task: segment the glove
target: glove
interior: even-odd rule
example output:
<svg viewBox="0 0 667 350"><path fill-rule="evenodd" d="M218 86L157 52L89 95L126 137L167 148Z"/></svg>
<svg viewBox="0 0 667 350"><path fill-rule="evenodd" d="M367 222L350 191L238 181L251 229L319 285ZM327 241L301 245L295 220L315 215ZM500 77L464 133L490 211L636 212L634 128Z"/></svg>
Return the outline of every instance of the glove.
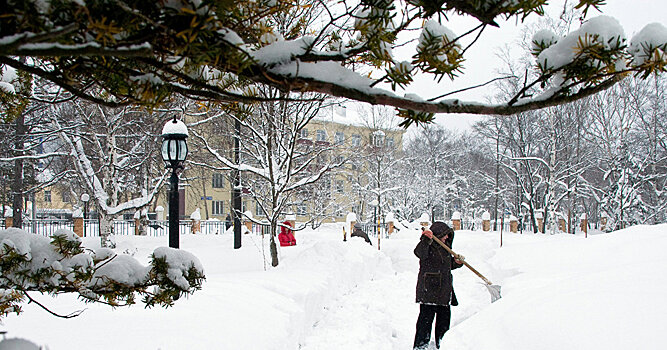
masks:
<svg viewBox="0 0 667 350"><path fill-rule="evenodd" d="M433 238L433 234L432 231L428 230L429 229L424 229L422 232L422 234L431 239Z"/></svg>
<svg viewBox="0 0 667 350"><path fill-rule="evenodd" d="M457 262L457 263L461 264L465 261L465 257L462 255L457 255L455 258L455 262Z"/></svg>

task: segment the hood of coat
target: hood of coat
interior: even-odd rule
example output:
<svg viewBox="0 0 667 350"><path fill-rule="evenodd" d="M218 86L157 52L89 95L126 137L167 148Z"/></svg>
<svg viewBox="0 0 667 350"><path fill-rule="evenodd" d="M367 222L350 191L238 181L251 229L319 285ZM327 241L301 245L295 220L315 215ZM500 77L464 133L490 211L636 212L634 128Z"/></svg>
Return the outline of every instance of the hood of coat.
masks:
<svg viewBox="0 0 667 350"><path fill-rule="evenodd" d="M282 234L286 234L291 233L289 228L286 227L291 227L291 223L288 221L284 221L282 224L285 226L281 226L281 232Z"/></svg>
<svg viewBox="0 0 667 350"><path fill-rule="evenodd" d="M448 235L444 242L447 246L451 247L453 242L454 237L454 233L453 229L449 227L446 223L440 221L436 221L430 226L430 230L432 231L435 236L441 239L446 235Z"/></svg>

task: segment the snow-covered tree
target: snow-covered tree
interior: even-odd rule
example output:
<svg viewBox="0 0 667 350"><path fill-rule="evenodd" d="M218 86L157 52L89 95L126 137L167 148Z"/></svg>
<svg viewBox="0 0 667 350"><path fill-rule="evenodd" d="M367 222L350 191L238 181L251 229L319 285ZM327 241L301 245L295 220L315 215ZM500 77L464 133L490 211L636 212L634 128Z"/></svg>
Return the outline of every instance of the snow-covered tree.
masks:
<svg viewBox="0 0 667 350"><path fill-rule="evenodd" d="M351 170L352 176L352 188L359 195L355 198L358 200L357 206L360 210L359 215L364 216L364 210L368 205L370 201L376 200L378 204L377 213L381 217L384 212L390 209L394 201L393 196L403 188L397 182L397 165L400 160L402 150L396 148L393 132L396 128L396 120L394 111L386 107L365 105L358 108L358 113L366 133L361 139L360 143L351 159L357 165L355 170ZM367 212L366 217L372 218L373 212Z"/></svg>
<svg viewBox="0 0 667 350"><path fill-rule="evenodd" d="M20 114L15 116L14 120L0 123L1 134L0 151L0 171L2 171L2 195L0 196L2 204L13 208L13 227L22 227L22 221L28 212L30 208L23 208L26 198L34 202L34 196L40 189L50 186L58 186L61 181L72 174L65 164L64 157L68 154L57 148L53 141L58 137L49 126L47 112L53 104L63 100L57 88L39 78L35 84L30 80L26 82L22 90L28 89L28 94L22 97L25 101ZM17 79L28 79L27 74L19 73ZM19 113L18 108L4 116L8 117L13 113ZM69 186L60 186L65 190Z"/></svg>
<svg viewBox="0 0 667 350"><path fill-rule="evenodd" d="M316 196L324 203L327 199L325 193L317 190L319 185L329 172L343 165L344 161L338 161L331 156L331 151L337 146L326 141L314 141L303 139L301 131L317 116L322 103L309 101L298 103L277 101L258 103L242 114L230 115L229 118L238 118L241 125L240 144L241 162L237 164L227 156L229 148L220 142L220 136L207 138L193 130L195 135L213 157L206 166L219 170L230 170L241 171L243 175L242 184L261 212L266 215L271 227L270 246L273 267L279 264L276 243L276 233L279 226L281 217L309 198ZM263 92L268 100L281 100L278 96L282 93L273 89L267 89ZM302 96L306 99L316 101L316 97ZM303 213L315 218L317 213ZM332 192L329 185L329 197Z"/></svg>
<svg viewBox="0 0 667 350"><path fill-rule="evenodd" d="M126 213L132 214L142 209L154 200L164 181L166 172L158 170L155 161L159 144L157 132L166 118L166 113L149 113L138 108L126 107L112 108L95 105L79 100L70 103L58 105L51 110L49 124L59 138L59 142L69 155L69 159L77 173L77 178L84 191L89 193L100 218L100 239L103 247L114 246L110 239L113 234L112 222L119 214Z"/></svg>

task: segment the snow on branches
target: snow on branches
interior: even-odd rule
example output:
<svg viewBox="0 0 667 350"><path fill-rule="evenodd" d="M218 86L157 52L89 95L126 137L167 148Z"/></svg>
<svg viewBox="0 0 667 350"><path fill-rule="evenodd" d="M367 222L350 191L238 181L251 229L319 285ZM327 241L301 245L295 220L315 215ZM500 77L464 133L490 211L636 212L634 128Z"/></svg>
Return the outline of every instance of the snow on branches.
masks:
<svg viewBox="0 0 667 350"><path fill-rule="evenodd" d="M664 71L667 67L667 28L663 25L659 23L651 23L645 27L631 39L628 50L633 58L633 64L646 67L644 74L645 78L649 73Z"/></svg>
<svg viewBox="0 0 667 350"><path fill-rule="evenodd" d="M135 259L126 255L118 255L106 248L91 250L82 247L80 239L71 230L59 229L51 238L27 233L17 228L0 229L0 317L6 316L10 313L21 313L20 305L27 299L36 303L48 311L48 309L32 299L28 293L33 291L55 295L63 293L76 293L86 302L100 302L115 307L135 304L136 295L143 297L142 302L148 307L159 305L166 307L170 306L182 296L191 294L200 289L205 278L202 265L194 255L184 251L165 247L156 249L152 255L149 266L144 266ZM75 316L79 313L75 313L65 317Z"/></svg>
<svg viewBox="0 0 667 350"><path fill-rule="evenodd" d="M531 77L521 94L501 104L476 103L438 97L417 99L400 96L381 87L380 82L409 89L415 75L424 72L437 80L446 75L453 79L459 73L466 51L477 41L473 38L465 48L457 45L465 37L478 38L488 26L498 26L497 18L524 20L529 15L543 16L547 0L466 0L393 2L388 0L336 1L253 1L221 2L190 0L158 1L140 0L136 1L57 1L45 6L43 1L16 2L0 20L0 64L48 79L76 96L109 106L136 104L154 106L162 104L175 94L190 98L212 100L237 109L238 102L249 104L267 100L254 92L257 85L271 86L285 92L314 92L398 108L402 117L414 121L430 121L433 113L510 114L562 104L594 94L611 86L630 73L646 76L666 71L664 26L650 24L629 46L618 23L605 16L591 19L578 30L557 41L542 41L534 51L537 57ZM470 16L481 23L457 38L440 30L453 15ZM590 8L599 9L604 0L580 0L574 3L584 19ZM396 57L398 49L415 40L421 41L411 54L410 66L403 64L404 57ZM1 84L0 94L11 90L11 85ZM414 37L420 28L422 39Z"/></svg>

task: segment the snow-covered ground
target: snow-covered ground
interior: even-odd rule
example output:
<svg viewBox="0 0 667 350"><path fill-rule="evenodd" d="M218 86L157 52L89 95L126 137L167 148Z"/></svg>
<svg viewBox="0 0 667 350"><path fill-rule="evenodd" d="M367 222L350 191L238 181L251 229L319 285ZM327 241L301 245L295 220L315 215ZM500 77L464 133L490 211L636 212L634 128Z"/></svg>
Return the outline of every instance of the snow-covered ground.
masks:
<svg viewBox="0 0 667 350"><path fill-rule="evenodd" d="M2 327L8 332L7 337L23 337L52 350L72 349L411 349L418 306L413 302L418 263L412 252L419 236L419 231L403 231L381 242L381 251L357 238L343 242L341 225L330 224L313 231L296 232L298 245L280 249L281 262L278 268L265 268L270 258L263 258L261 237L244 235L243 248L234 251L231 235L181 236L181 248L195 254L204 266L207 278L203 289L169 309L144 309L140 306L114 309L103 305L83 304L72 296L40 297L40 301L62 315L86 307L82 316L67 320L54 317L33 305L25 305L23 314L6 318ZM499 232L458 231L454 243L455 250L466 256L466 260L496 284L502 285L502 299L492 304L488 293L474 274L464 268L454 271L454 283L460 306L453 307L452 328L445 336L444 349L663 349L667 339L667 225L635 227L607 234L583 235L503 234L503 248L499 248ZM127 251L147 264L149 255L155 247L167 245L167 238L118 236L118 252ZM92 248L99 242L87 238L84 243Z"/></svg>

